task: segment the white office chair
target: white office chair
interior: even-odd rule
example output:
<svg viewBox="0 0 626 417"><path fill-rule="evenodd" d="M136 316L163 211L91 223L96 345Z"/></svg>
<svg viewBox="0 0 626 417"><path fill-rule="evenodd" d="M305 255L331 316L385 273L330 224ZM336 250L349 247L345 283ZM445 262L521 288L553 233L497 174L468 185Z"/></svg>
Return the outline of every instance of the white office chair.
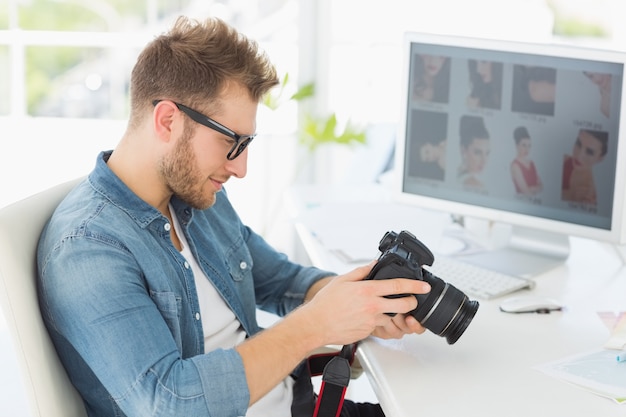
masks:
<svg viewBox="0 0 626 417"><path fill-rule="evenodd" d="M26 199L0 209L0 303L12 338L22 374L26 396L31 406L31 417L87 417L81 397L72 385L60 361L42 320L38 304L36 288L36 248L42 229L56 207L62 199L79 180L77 179L56 186Z"/></svg>

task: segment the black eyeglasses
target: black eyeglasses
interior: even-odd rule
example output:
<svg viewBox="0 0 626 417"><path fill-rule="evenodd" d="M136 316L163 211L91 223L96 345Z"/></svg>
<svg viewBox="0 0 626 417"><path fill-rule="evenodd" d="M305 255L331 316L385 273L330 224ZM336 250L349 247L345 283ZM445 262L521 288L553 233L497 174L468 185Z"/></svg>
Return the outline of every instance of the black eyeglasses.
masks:
<svg viewBox="0 0 626 417"><path fill-rule="evenodd" d="M196 122L211 129L231 138L234 142L233 146L226 156L228 160L233 160L239 156L256 136L256 133L251 135L240 135L225 126L205 115L177 102L173 102L177 107L180 110ZM161 100L154 100L152 105L156 106Z"/></svg>

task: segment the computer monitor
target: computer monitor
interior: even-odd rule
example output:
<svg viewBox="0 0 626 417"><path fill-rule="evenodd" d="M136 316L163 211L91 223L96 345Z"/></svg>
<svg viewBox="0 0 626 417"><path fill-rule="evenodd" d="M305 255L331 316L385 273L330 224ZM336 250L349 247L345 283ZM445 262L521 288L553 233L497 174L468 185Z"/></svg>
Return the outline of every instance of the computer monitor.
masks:
<svg viewBox="0 0 626 417"><path fill-rule="evenodd" d="M396 168L399 172L395 195L399 201L453 214L466 219L483 219L491 225L506 225L509 232L504 242L492 239L490 250L463 256L467 261L520 276L533 276L563 262L569 254L569 236L577 236L619 244L626 242L624 197L626 189L626 136L620 122L624 117L624 72L626 53L554 44L538 44L413 33L407 33L404 40L403 113L396 149Z"/></svg>

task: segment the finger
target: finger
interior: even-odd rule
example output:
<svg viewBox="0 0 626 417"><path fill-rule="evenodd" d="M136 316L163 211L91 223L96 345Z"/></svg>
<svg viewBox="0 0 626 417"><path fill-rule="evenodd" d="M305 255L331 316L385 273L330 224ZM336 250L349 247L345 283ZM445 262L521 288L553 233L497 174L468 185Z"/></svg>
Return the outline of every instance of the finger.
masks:
<svg viewBox="0 0 626 417"><path fill-rule="evenodd" d="M384 312L388 313L392 313L396 314L399 313L403 314L413 310L417 307L417 299L412 294L407 296L394 298L387 298L381 297L381 307Z"/></svg>
<svg viewBox="0 0 626 417"><path fill-rule="evenodd" d="M403 314L397 314L393 317L392 322L396 327L398 329L404 334L412 333L413 332L408 322L407 323L407 318L408 317Z"/></svg>
<svg viewBox="0 0 626 417"><path fill-rule="evenodd" d="M397 339L401 338L407 334L420 334L424 333L426 329L411 315L406 315L406 316L398 314L391 320L387 323L378 327L373 331L372 335L378 337L385 339Z"/></svg>
<svg viewBox="0 0 626 417"><path fill-rule="evenodd" d="M411 315L405 315L404 320L405 324L408 330L407 333L412 333L421 334L425 332L426 328L416 319Z"/></svg>
<svg viewBox="0 0 626 417"><path fill-rule="evenodd" d="M378 280L371 281L376 287L376 293L383 296L405 294L423 294L427 293L431 290L431 286L426 282L424 281L406 278L394 278L390 279Z"/></svg>
<svg viewBox="0 0 626 417"><path fill-rule="evenodd" d="M399 326L398 328L398 322L393 319L388 320L384 325L377 326L372 333L374 336L386 339L390 339L393 338L398 339L402 337L406 334ZM397 318L400 315L396 315Z"/></svg>
<svg viewBox="0 0 626 417"><path fill-rule="evenodd" d="M343 275L336 277L340 279L347 281L358 281L362 280L366 278L377 261L373 259L369 264L358 267L354 269Z"/></svg>

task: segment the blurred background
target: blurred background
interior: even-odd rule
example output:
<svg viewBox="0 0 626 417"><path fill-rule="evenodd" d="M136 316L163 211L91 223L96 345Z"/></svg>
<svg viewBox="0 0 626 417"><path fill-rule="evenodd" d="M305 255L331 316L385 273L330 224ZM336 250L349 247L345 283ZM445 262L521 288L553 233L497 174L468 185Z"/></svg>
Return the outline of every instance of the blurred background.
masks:
<svg viewBox="0 0 626 417"><path fill-rule="evenodd" d="M292 233L283 197L292 184L360 184L372 182L388 167L401 106L402 36L406 30L538 42L557 42L613 49L626 49L625 1L619 0L311 0L0 0L0 207L61 182L89 173L99 151L113 148L123 133L128 113L128 79L137 54L147 42L170 27L176 17L182 14L201 19L207 16L219 16L256 41L268 52L284 82L260 108L258 116L258 137L250 148L248 176L242 180L231 180L226 187L243 220L288 254L293 250ZM28 416L8 335L0 316L0 416Z"/></svg>
<svg viewBox="0 0 626 417"><path fill-rule="evenodd" d="M621 0L386 0L221 0L0 0L0 207L54 184L90 172L98 151L113 148L123 132L128 111L128 76L138 53L148 40L168 29L178 14L199 18L211 15L220 17L260 43L269 54L285 82L268 104L259 107L258 138L251 147L248 177L227 183L231 196L245 221L286 252L290 250L289 236L280 225L283 192L294 182L331 184L373 181L387 162L381 158L389 152L401 105L400 82L403 66L401 50L402 36L407 30L539 42L564 42L620 49L626 42L622 21L626 7ZM302 86L313 86L305 100L289 99ZM319 133L325 129L333 135Z"/></svg>

